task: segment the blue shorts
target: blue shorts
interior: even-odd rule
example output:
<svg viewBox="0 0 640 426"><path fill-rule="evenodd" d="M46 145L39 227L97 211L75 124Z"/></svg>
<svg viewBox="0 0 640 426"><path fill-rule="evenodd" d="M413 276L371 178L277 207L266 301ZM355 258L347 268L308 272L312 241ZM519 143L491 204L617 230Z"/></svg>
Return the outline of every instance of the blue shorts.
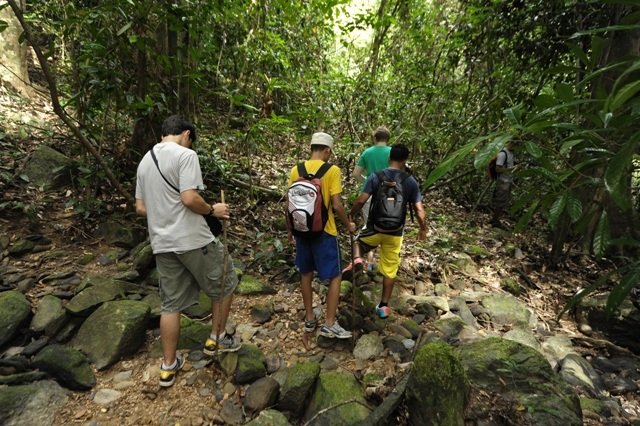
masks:
<svg viewBox="0 0 640 426"><path fill-rule="evenodd" d="M296 236L296 256L295 263L301 274L317 271L319 280L326 280L331 279L341 274L341 266L340 252L337 237L330 235L325 232L320 237L312 239L306 239L302 237Z"/></svg>

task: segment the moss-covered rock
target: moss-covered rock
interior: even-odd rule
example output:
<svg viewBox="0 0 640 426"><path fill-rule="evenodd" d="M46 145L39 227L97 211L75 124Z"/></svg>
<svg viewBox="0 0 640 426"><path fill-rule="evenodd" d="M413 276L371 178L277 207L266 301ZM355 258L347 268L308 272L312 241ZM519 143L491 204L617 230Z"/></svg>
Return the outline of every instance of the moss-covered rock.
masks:
<svg viewBox="0 0 640 426"><path fill-rule="evenodd" d="M67 320L67 314L65 309L62 305L62 301L56 297L51 295L47 295L40 299L36 313L33 318L30 325L30 329L37 333L44 332L47 336L52 337L57 333Z"/></svg>
<svg viewBox="0 0 640 426"><path fill-rule="evenodd" d="M278 403L278 408L283 411L289 411L296 417L302 414L305 404L304 404L320 372L320 364L313 362L302 363L297 364L287 370L287 374L286 379L280 390L280 395Z"/></svg>
<svg viewBox="0 0 640 426"><path fill-rule="evenodd" d="M235 292L242 295L257 294L275 294L276 290L270 286L264 283L257 278L251 275L244 274L241 279L237 287Z"/></svg>
<svg viewBox="0 0 640 426"><path fill-rule="evenodd" d="M291 426L285 415L276 410L269 409L261 411L259 415L254 419L246 424L246 426Z"/></svg>
<svg viewBox="0 0 640 426"><path fill-rule="evenodd" d="M14 337L21 327L28 319L31 314L31 309L30 304L23 294L17 291L8 291L0 293L0 347Z"/></svg>
<svg viewBox="0 0 640 426"><path fill-rule="evenodd" d="M45 190L57 188L71 182L71 173L73 161L68 157L56 150L46 145L40 145L36 151L34 151L24 168L24 173L33 185L44 188Z"/></svg>
<svg viewBox="0 0 640 426"><path fill-rule="evenodd" d="M249 344L243 344L238 353L238 362L234 377L234 382L237 384L244 384L251 383L260 378L266 376L266 364L265 357L260 348L255 345Z"/></svg>
<svg viewBox="0 0 640 426"><path fill-rule="evenodd" d="M409 414L409 423L413 425L428 425L451 426L464 425L464 410L469 390L469 384L463 367L459 358L450 345L443 343L431 343L421 347L416 356L413 369L407 385L406 398Z"/></svg>
<svg viewBox="0 0 640 426"><path fill-rule="evenodd" d="M13 244L9 250L9 254L13 256L20 256L33 250L35 246L35 242L25 239L20 239L13 243Z"/></svg>
<svg viewBox="0 0 640 426"><path fill-rule="evenodd" d="M501 288L506 291L514 295L515 296L519 296L524 293L524 289L515 279L511 278L506 278L502 280L501 284Z"/></svg>
<svg viewBox="0 0 640 426"><path fill-rule="evenodd" d="M488 310L492 323L497 327L505 325L511 325L515 327L526 328L534 327L537 323L537 318L531 309L524 303L520 301L510 294L492 294L482 299L483 306Z"/></svg>
<svg viewBox="0 0 640 426"><path fill-rule="evenodd" d="M114 300L119 298L123 298L125 294L123 286L117 281L107 279L100 282L95 282L94 285L88 286L71 299L65 308L72 314L84 316L88 315L99 306L105 302Z"/></svg>
<svg viewBox="0 0 640 426"><path fill-rule="evenodd" d="M498 401L511 405L516 404L526 409L525 415L532 424L555 426L568 425L582 425L582 417L579 401L573 389L561 380L558 374L553 371L544 357L532 348L513 341L499 338L490 338L460 346L458 350L459 355L473 389L491 395L492 404L499 405ZM490 411L492 406L481 408L486 411Z"/></svg>
<svg viewBox="0 0 640 426"><path fill-rule="evenodd" d="M132 248L141 242L145 237L145 232L140 228L133 227L129 224L123 223L113 220L108 220L98 225L97 235L101 237L109 244L127 248Z"/></svg>
<svg viewBox="0 0 640 426"><path fill-rule="evenodd" d="M186 315L192 318L204 318L211 314L212 304L211 298L201 291L199 295L197 304L191 306L184 311L185 315Z"/></svg>
<svg viewBox="0 0 640 426"><path fill-rule="evenodd" d="M84 352L94 362L97 369L103 369L118 361L121 357L135 353L145 341L145 333L150 311L149 306L141 302L126 300L106 302L87 318L72 341L71 346Z"/></svg>
<svg viewBox="0 0 640 426"><path fill-rule="evenodd" d="M582 411L589 411L604 417L610 417L612 413L610 409L603 401L596 399L584 397L580 397L580 404Z"/></svg>
<svg viewBox="0 0 640 426"><path fill-rule="evenodd" d="M304 420L308 421L317 415L309 424L315 426L343 426L360 425L367 417L371 411L366 404L361 386L351 374L336 372L326 372L319 375L310 401L305 414ZM320 414L320 411L330 407L337 407ZM345 404L343 402L351 400L355 401ZM337 406L340 402L344 405Z"/></svg>
<svg viewBox="0 0 640 426"><path fill-rule="evenodd" d="M60 345L51 345L46 347L35 356L34 361L34 365L41 370L46 372L53 376L64 386L70 389L77 390L85 390L93 388L96 383L96 379L87 357L83 354L75 349Z"/></svg>

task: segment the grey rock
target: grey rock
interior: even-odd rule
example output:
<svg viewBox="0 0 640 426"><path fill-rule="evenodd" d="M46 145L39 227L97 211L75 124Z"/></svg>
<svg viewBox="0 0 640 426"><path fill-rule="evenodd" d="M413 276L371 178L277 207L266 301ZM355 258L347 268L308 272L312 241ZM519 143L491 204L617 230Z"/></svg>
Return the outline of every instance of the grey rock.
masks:
<svg viewBox="0 0 640 426"><path fill-rule="evenodd" d="M118 400L123 396L122 392L117 391L112 389L99 389L96 393L93 399L96 404L103 406L109 406Z"/></svg>
<svg viewBox="0 0 640 426"><path fill-rule="evenodd" d="M254 419L246 424L246 426L291 426L287 419L285 415L276 410L269 409L261 411L259 415Z"/></svg>
<svg viewBox="0 0 640 426"><path fill-rule="evenodd" d="M133 371L131 370L127 370L115 374L112 380L114 384L117 384L131 379Z"/></svg>
<svg viewBox="0 0 640 426"><path fill-rule="evenodd" d="M637 384L631 379L619 376L606 376L603 378L604 386L607 389L611 395L623 395L636 392L639 389Z"/></svg>
<svg viewBox="0 0 640 426"><path fill-rule="evenodd" d="M563 358L564 359L569 353L577 354L573 348L571 340L565 336L558 335L556 336L551 336L542 343L543 354L550 364L554 370Z"/></svg>
<svg viewBox="0 0 640 426"><path fill-rule="evenodd" d="M254 321L260 324L263 324L267 322L271 319L271 310L270 306L263 304L260 304L251 306L251 316Z"/></svg>
<svg viewBox="0 0 640 426"><path fill-rule="evenodd" d="M277 353L272 353L267 355L266 356L266 363L267 373L270 374L274 373L279 370L285 367L285 362L281 355Z"/></svg>
<svg viewBox="0 0 640 426"><path fill-rule="evenodd" d="M270 377L264 377L251 384L246 391L244 402L244 408L250 412L259 412L266 408L274 405L277 400L279 390L279 386L278 382Z"/></svg>
<svg viewBox="0 0 640 426"><path fill-rule="evenodd" d="M24 347L24 348L20 354L26 357L31 357L37 353L49 343L50 338L47 336L41 336L38 340L34 340Z"/></svg>
<svg viewBox="0 0 640 426"><path fill-rule="evenodd" d="M67 391L61 387L54 381L41 381L26 385L14 386L0 387L0 401L2 401L2 409L0 409L0 424L11 426L34 425L52 425L58 411L64 407L68 400Z"/></svg>
<svg viewBox="0 0 640 426"><path fill-rule="evenodd" d="M50 345L43 349L34 359L34 365L41 370L48 373L64 386L73 390L85 390L93 388L96 383L96 379L92 369L86 356L75 349L60 345Z"/></svg>
<svg viewBox="0 0 640 426"><path fill-rule="evenodd" d="M231 400L224 400L222 403L222 409L220 414L225 423L229 425L241 425L243 422L243 415L242 410L240 406L236 406Z"/></svg>
<svg viewBox="0 0 640 426"><path fill-rule="evenodd" d="M154 263L154 258L152 249L150 244L145 246L134 255L132 264L134 268L137 272L142 273L150 269Z"/></svg>
<svg viewBox="0 0 640 426"><path fill-rule="evenodd" d="M32 251L35 247L35 243L31 241L24 239L20 239L13 243L13 244L9 250L9 254L13 256L20 256L27 253Z"/></svg>
<svg viewBox="0 0 640 426"><path fill-rule="evenodd" d="M530 347L541 353L542 353L542 346L537 340L532 331L528 329L513 329L505 333L503 337L506 339L515 341L522 344Z"/></svg>
<svg viewBox="0 0 640 426"><path fill-rule="evenodd" d="M463 298L458 297L449 301L451 311L460 317L468 325L477 329L479 326L477 321L474 315Z"/></svg>
<svg viewBox="0 0 640 426"><path fill-rule="evenodd" d="M603 388L603 384L602 380L598 374L588 361L576 354L568 354L561 362L560 376L568 383L573 386L579 387L592 396L598 396L601 392Z"/></svg>
<svg viewBox="0 0 640 426"><path fill-rule="evenodd" d="M320 364L322 372L323 371L328 371L335 370L337 369L339 364L338 361L331 357L325 357Z"/></svg>
<svg viewBox="0 0 640 426"><path fill-rule="evenodd" d="M86 353L95 364L96 368L100 370L110 366L124 356L133 354L141 347L145 340L145 333L149 315L149 307L141 302L123 300L121 301L107 302L95 311L83 324L72 342L73 347ZM109 342L108 346L105 342Z"/></svg>
<svg viewBox="0 0 640 426"><path fill-rule="evenodd" d="M0 347L12 339L29 318L31 314L31 308L30 304L23 294L13 290L0 293Z"/></svg>
<svg viewBox="0 0 640 426"><path fill-rule="evenodd" d="M405 330L409 331L410 335L408 338L415 339L419 337L422 332L422 330L418 323L412 320L404 320L401 325Z"/></svg>
<svg viewBox="0 0 640 426"><path fill-rule="evenodd" d="M423 304L428 304L435 308L447 313L450 309L448 301L446 297L434 296L425 296L409 295L401 296L408 304L412 304L417 306ZM418 312L421 313L428 314L428 312Z"/></svg>
<svg viewBox="0 0 640 426"><path fill-rule="evenodd" d="M399 325L393 324L389 324L388 328L390 332L404 337L409 339L413 338L412 334L410 331L403 327Z"/></svg>
<svg viewBox="0 0 640 426"><path fill-rule="evenodd" d="M113 220L107 220L99 224L96 235L103 238L108 244L131 249L145 239L146 233L143 229L134 227L129 224Z"/></svg>
<svg viewBox="0 0 640 426"><path fill-rule="evenodd" d="M361 360L373 359L377 357L381 354L384 349L382 339L379 335L375 334L367 334L360 337L356 343L353 353L354 357Z"/></svg>
<svg viewBox="0 0 640 426"><path fill-rule="evenodd" d="M410 353L402 342L406 339L401 336L393 335L395 336L389 336L383 339L383 343L384 347L388 349L392 352L398 354L402 359L406 359Z"/></svg>
<svg viewBox="0 0 640 426"><path fill-rule="evenodd" d="M505 325L522 328L535 328L537 321L535 314L528 306L516 298L509 294L493 294L483 299L482 304L489 312L491 320L495 327L499 327Z"/></svg>
<svg viewBox="0 0 640 426"><path fill-rule="evenodd" d="M113 279L121 281L133 282L137 281L140 277L140 275L137 271L133 270L134 271L125 271L117 274L113 276Z"/></svg>
<svg viewBox="0 0 640 426"><path fill-rule="evenodd" d="M161 313L161 302L159 294L155 293L151 293L142 298L142 303L145 303L150 309L150 316L153 318L158 318Z"/></svg>
<svg viewBox="0 0 640 426"><path fill-rule="evenodd" d="M62 301L54 296L48 295L40 299L36 312L31 322L30 329L31 330L37 333L44 332L45 335L51 337L55 335L65 323L67 319L66 309L62 305Z"/></svg>
<svg viewBox="0 0 640 426"><path fill-rule="evenodd" d="M414 340L410 339L404 339L402 342L402 343L406 349L410 350L414 348L416 344L416 343Z"/></svg>

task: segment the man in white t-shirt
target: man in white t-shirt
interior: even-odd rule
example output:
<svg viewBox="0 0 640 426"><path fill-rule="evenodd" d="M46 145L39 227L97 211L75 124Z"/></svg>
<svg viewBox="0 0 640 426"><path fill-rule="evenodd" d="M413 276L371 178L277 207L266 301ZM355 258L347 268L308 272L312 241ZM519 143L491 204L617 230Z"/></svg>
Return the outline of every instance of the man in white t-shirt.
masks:
<svg viewBox="0 0 640 426"><path fill-rule="evenodd" d="M225 334L225 326L229 313L233 294L238 282L230 256L224 269L224 248L220 241L212 234L203 215L211 215L223 220L229 218L230 208L224 203L208 204L199 193L204 187L198 156L191 148L197 134L194 125L180 116L175 115L166 119L162 126L162 140L143 157L137 169L136 198L136 213L147 218L150 241L160 278L161 317L160 328L163 357L160 374L160 385L165 387L174 384L176 372L184 365L184 359L176 353L180 330L180 315L183 310L197 303L200 289L212 298L212 329L203 349L205 354L212 355L215 351L226 352L238 350L240 346L239 342L231 336ZM226 277L222 274L226 268Z"/></svg>
<svg viewBox="0 0 640 426"><path fill-rule="evenodd" d="M513 174L517 169L514 151L514 145L511 141L499 152L496 158L496 170L497 174L495 187L492 200L493 215L491 221L491 225L496 228L507 229L500 220L504 213L509 207L513 182Z"/></svg>

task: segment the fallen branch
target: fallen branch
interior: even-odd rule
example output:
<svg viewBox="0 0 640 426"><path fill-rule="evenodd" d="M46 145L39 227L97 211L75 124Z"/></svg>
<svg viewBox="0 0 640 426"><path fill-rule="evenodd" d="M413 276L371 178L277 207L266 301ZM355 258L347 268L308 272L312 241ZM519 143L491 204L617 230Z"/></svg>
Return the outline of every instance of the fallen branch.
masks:
<svg viewBox="0 0 640 426"><path fill-rule="evenodd" d="M33 48L46 80L49 88L52 105L54 111L87 150L97 161L104 171L108 179L120 195L124 197L130 207L134 205L134 200L131 194L123 188L104 159L93 145L73 122L69 116L62 107L60 101L56 81L40 48L35 42L35 38L25 20L21 10L14 0L7 0L14 13L23 29L25 38Z"/></svg>

